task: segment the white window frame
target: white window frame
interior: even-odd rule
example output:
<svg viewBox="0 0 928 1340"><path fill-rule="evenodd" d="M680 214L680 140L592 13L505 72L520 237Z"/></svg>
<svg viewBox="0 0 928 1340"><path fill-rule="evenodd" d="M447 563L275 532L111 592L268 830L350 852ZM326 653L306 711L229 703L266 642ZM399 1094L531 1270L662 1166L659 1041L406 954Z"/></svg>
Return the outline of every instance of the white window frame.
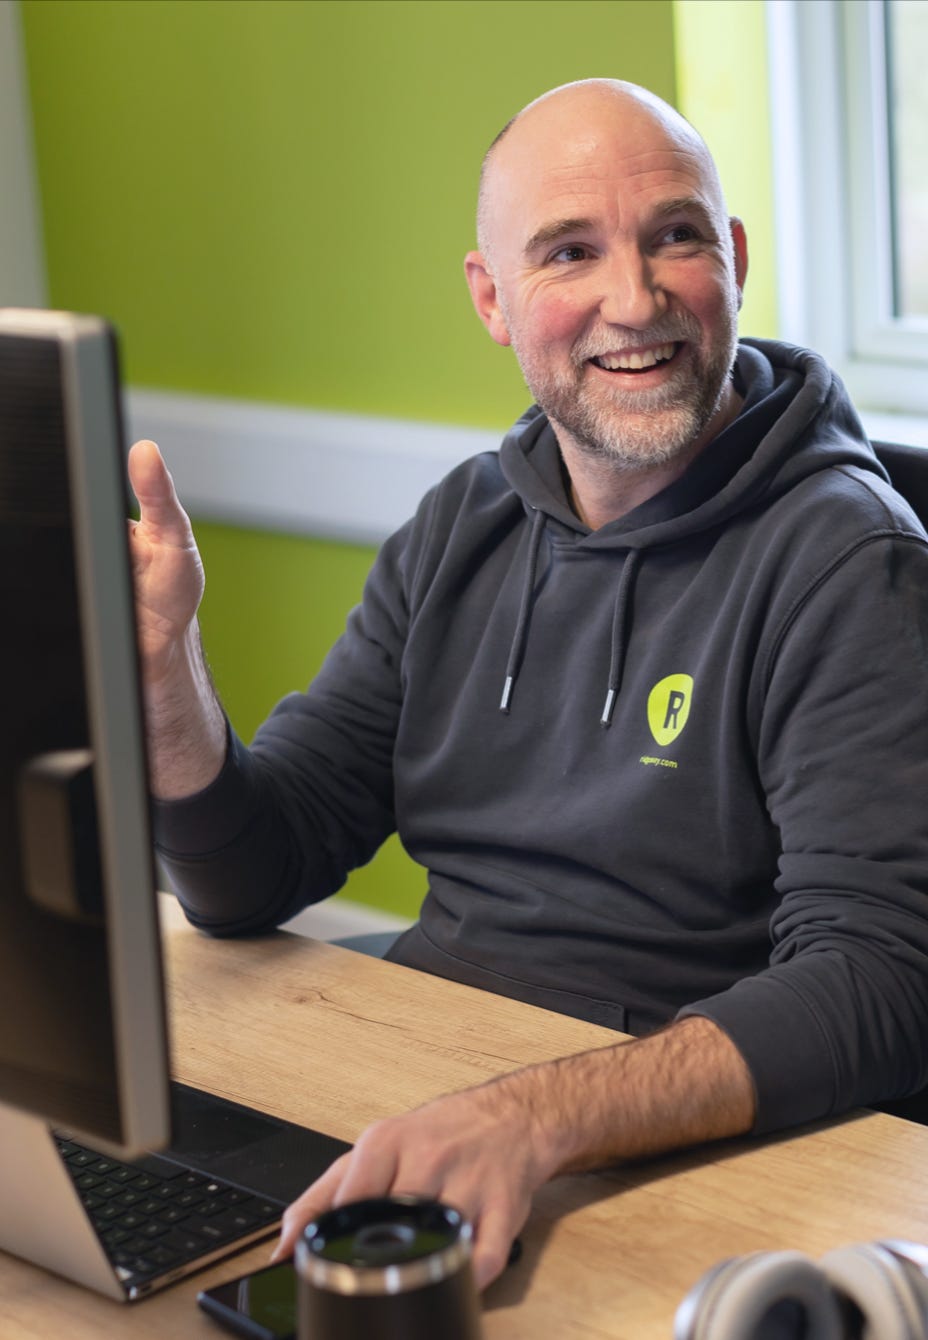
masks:
<svg viewBox="0 0 928 1340"><path fill-rule="evenodd" d="M883 0L767 0L780 334L785 340L809 346L824 355L841 375L874 436L891 434L928 445L928 321L897 318L893 312L890 193L886 99Z"/></svg>

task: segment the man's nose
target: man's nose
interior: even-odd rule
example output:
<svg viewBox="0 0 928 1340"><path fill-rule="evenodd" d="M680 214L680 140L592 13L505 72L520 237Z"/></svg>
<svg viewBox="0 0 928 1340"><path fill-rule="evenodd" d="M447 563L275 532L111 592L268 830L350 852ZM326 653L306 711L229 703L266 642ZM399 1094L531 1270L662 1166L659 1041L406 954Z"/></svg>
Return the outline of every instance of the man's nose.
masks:
<svg viewBox="0 0 928 1340"><path fill-rule="evenodd" d="M645 329L665 314L668 308L668 299L649 258L637 251L623 251L600 271L603 283L600 305L601 318L608 324L624 326L634 329Z"/></svg>

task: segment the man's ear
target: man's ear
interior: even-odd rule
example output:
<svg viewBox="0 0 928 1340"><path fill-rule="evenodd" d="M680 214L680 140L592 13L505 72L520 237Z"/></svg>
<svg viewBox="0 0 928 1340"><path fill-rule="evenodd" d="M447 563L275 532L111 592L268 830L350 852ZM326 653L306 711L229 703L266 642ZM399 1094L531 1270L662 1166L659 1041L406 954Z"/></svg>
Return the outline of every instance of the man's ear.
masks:
<svg viewBox="0 0 928 1340"><path fill-rule="evenodd" d="M482 253L475 251L467 253L464 263L466 278L474 306L478 315L494 341L503 346L508 346L511 342L508 330L498 298L496 282Z"/></svg>
<svg viewBox="0 0 928 1340"><path fill-rule="evenodd" d="M746 233L742 220L734 215L730 218L729 223L733 246L734 262L736 283L739 291L739 310L743 300L743 293L748 267L748 253Z"/></svg>

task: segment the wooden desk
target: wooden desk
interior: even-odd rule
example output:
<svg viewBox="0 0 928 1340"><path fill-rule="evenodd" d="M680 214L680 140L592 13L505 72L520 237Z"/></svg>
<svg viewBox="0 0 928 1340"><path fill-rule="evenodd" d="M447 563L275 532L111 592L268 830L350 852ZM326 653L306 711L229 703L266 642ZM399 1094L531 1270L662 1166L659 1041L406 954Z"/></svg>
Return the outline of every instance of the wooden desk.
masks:
<svg viewBox="0 0 928 1340"><path fill-rule="evenodd" d="M613 1172L560 1179L542 1191L523 1235L524 1257L484 1295L486 1340L536 1340L541 1333L567 1340L669 1340L677 1303L703 1271L721 1258L757 1249L798 1248L816 1255L843 1243L896 1235L928 1242L928 1129L884 1115L866 1114L763 1142L740 1141ZM187 927L170 900L165 900L165 929L178 1078L351 1140L371 1121L525 1063L615 1041L607 1030L370 959L330 945L283 934L259 941L210 942ZM218 1340L222 1333L194 1304L198 1289L264 1263L270 1249L264 1244L138 1304L120 1307L9 1257L0 1257L0 1334L4 1340L93 1340L122 1336L148 1340Z"/></svg>

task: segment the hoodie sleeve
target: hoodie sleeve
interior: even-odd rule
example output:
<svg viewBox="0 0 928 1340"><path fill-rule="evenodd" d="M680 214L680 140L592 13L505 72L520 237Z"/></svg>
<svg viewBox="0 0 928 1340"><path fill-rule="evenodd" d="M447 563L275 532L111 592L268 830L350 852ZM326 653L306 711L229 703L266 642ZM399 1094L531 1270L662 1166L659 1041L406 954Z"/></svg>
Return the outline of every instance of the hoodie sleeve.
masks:
<svg viewBox="0 0 928 1340"><path fill-rule="evenodd" d="M286 696L259 729L249 749L230 731L225 767L212 785L191 799L155 803L154 826L158 857L190 921L215 935L247 934L271 929L340 888L350 870L368 861L395 827L393 807L393 748L401 700L401 665L407 619L407 581L417 528L429 525L427 504L416 518L383 545L367 580L362 604L350 614L344 634L334 646L309 691Z"/></svg>
<svg viewBox="0 0 928 1340"><path fill-rule="evenodd" d="M770 925L770 968L680 1012L710 1017L735 1041L752 1071L758 1098L757 1130L771 1130L914 1092L928 1083L928 546L922 537L895 533L871 536L832 559L783 617L774 643L758 669L765 688L758 748L760 778L782 845L776 886L780 900Z"/></svg>

